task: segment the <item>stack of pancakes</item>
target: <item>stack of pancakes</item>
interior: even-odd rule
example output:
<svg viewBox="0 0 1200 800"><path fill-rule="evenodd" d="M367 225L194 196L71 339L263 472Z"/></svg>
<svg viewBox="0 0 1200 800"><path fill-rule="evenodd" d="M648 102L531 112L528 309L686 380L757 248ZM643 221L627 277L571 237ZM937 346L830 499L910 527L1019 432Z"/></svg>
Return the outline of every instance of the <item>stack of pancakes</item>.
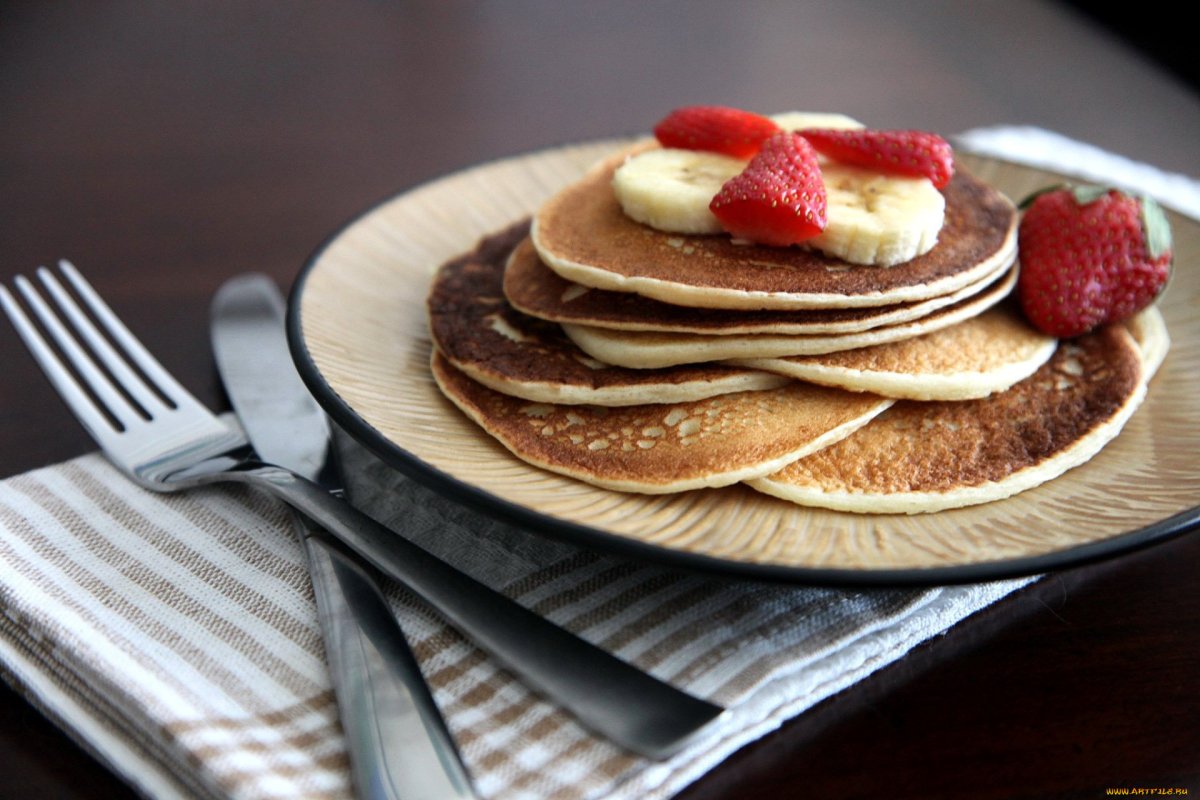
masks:
<svg viewBox="0 0 1200 800"><path fill-rule="evenodd" d="M1088 459L1118 432L1143 396L1148 375L1166 347L1165 329L1155 310L1142 315L1133 331L1118 325L1061 345L1030 328L1006 298L1016 281L1016 211L1009 200L961 170L944 190L947 218L933 250L892 268L856 266L807 249L756 246L719 235L691 236L659 232L626 218L611 191L611 175L626 155L619 152L547 202L532 220L495 235L439 270L429 297L434 375L444 395L518 457L534 465L615 490L646 493L675 492L745 482L759 490L802 504L859 512L924 512L994 500L1039 484Z"/></svg>

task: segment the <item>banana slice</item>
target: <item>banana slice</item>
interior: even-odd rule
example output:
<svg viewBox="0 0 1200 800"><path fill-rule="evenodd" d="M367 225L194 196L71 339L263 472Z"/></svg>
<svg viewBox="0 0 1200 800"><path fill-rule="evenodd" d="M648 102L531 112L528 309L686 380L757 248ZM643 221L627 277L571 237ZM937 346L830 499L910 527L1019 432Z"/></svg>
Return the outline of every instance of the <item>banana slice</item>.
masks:
<svg viewBox="0 0 1200 800"><path fill-rule="evenodd" d="M624 211L630 218L665 232L687 234L717 234L725 232L709 208L709 203L725 182L742 171L747 161L704 151L665 148L646 151L631 157L615 172L612 187ZM792 111L770 116L783 130L798 130L809 128L863 128L863 124L843 114L815 112Z"/></svg>
<svg viewBox="0 0 1200 800"><path fill-rule="evenodd" d="M944 198L928 179L891 176L868 170L827 162L821 166L827 192L827 228L806 245L851 263L884 266L898 264L924 254L935 245L944 219ZM627 216L664 232L687 234L718 234L724 232L708 205L725 181L739 173L747 162L718 154L676 149L660 149L643 152L628 159L614 174L613 189Z"/></svg>
<svg viewBox="0 0 1200 800"><path fill-rule="evenodd" d="M854 264L892 266L926 253L935 245L944 220L944 198L928 179L891 176L822 159L821 168L827 191L827 228L805 245ZM719 234L725 232L708 206L725 182L741 172L748 161L710 152L665 148L646 150L627 159L615 172L612 185L619 203L630 218L663 232L685 234ZM782 129L799 130L806 128L862 128L862 123L840 113L788 112L771 116Z"/></svg>
<svg viewBox="0 0 1200 800"><path fill-rule="evenodd" d="M742 172L747 161L714 153L671 148L647 150L630 157L615 172L612 183L614 192L625 213L632 219L664 232L687 234L711 234L724 232L721 225L709 209L709 204L725 182Z"/></svg>
<svg viewBox="0 0 1200 800"><path fill-rule="evenodd" d="M843 114L814 112L791 111L778 114L770 115L770 119L776 123L781 129L792 131L798 131L810 128L843 129L858 129L866 127L863 123Z"/></svg>
<svg viewBox="0 0 1200 800"><path fill-rule="evenodd" d="M943 195L925 178L898 177L840 164L826 163L821 167L827 193L827 225L823 232L804 244L854 264L890 266L910 260L929 251L936 243L944 220L945 202Z"/></svg>

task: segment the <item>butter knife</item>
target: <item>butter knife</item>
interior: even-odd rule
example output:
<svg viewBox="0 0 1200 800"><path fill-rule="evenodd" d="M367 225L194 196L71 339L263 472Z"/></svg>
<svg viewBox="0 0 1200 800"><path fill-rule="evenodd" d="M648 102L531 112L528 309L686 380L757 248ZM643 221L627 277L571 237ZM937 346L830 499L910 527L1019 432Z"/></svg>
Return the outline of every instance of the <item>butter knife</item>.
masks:
<svg viewBox="0 0 1200 800"><path fill-rule="evenodd" d="M727 710L672 686L558 625L459 570L296 473L267 464L261 473L287 502L321 524L344 545L382 573L403 583L440 613L442 617L520 678L524 683L576 717L584 726L639 754L661 761L707 734Z"/></svg>
<svg viewBox="0 0 1200 800"><path fill-rule="evenodd" d="M302 514L293 514L306 554L356 789L361 797L373 800L446 800L475 797L455 746L408 645L372 574ZM212 340L218 366L232 405L259 456L300 473L331 492L341 493L342 485L326 418L301 381L289 355L284 328L284 302L275 283L263 275L248 275L228 281L215 295L212 311Z"/></svg>

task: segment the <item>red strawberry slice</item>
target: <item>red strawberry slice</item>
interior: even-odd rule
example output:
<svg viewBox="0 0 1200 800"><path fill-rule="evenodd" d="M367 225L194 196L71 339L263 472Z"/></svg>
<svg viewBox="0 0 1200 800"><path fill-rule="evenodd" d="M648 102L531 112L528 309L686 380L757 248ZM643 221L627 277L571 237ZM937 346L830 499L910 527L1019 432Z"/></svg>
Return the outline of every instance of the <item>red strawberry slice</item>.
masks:
<svg viewBox="0 0 1200 800"><path fill-rule="evenodd" d="M740 158L749 158L756 153L764 140L780 129L772 120L760 115L734 108L719 106L688 106L672 111L654 127L654 133L659 142L665 147L710 151Z"/></svg>
<svg viewBox="0 0 1200 800"><path fill-rule="evenodd" d="M757 154L742 172L725 183L710 204L710 208L726 230L734 236L773 246L786 246L802 242L820 233L826 225L826 193L815 151L800 134L782 131L765 140Z"/></svg>
<svg viewBox="0 0 1200 800"><path fill-rule="evenodd" d="M1152 303L1165 286L1171 270L1172 256L1170 226L1160 207L1150 198L1137 198L1106 187L1087 186L1074 188L1054 188L1024 201L1028 205L1019 228L1020 271L1017 294L1027 318L1042 331L1062 338L1083 334L1103 324L1121 322Z"/></svg>
<svg viewBox="0 0 1200 800"><path fill-rule="evenodd" d="M952 179L954 168L952 148L946 140L933 133L909 130L831 129L808 129L801 132L817 151L837 161L886 173L929 178L938 189L943 188Z"/></svg>

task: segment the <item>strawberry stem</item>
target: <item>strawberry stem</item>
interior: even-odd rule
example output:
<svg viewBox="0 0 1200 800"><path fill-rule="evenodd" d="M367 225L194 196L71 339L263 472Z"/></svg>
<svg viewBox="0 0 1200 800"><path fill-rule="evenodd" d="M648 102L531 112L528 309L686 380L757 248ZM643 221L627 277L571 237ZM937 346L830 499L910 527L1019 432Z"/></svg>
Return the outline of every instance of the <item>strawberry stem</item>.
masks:
<svg viewBox="0 0 1200 800"><path fill-rule="evenodd" d="M1093 185L1080 185L1072 187L1072 192L1077 203L1082 206L1088 204L1105 196L1110 191L1109 187Z"/></svg>
<svg viewBox="0 0 1200 800"><path fill-rule="evenodd" d="M1025 210L1032 205L1035 200L1042 195L1062 189L1067 187L1065 184L1055 184L1041 189L1034 192L1025 197L1018 205L1019 210Z"/></svg>

